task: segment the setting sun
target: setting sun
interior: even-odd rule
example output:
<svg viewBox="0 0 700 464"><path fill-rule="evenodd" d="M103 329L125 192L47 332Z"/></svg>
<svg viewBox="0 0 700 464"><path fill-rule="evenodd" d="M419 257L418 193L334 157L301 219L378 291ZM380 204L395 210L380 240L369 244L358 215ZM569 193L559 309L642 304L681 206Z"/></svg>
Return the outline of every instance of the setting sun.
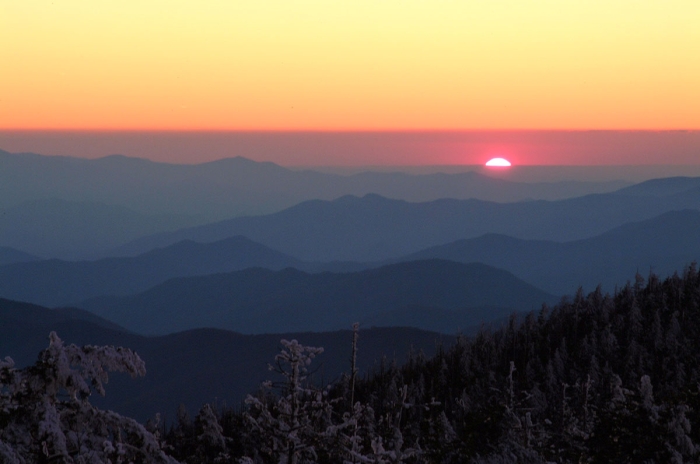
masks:
<svg viewBox="0 0 700 464"><path fill-rule="evenodd" d="M486 162L484 166L493 167L509 167L511 166L511 162L503 158L498 157L500 158L493 158Z"/></svg>

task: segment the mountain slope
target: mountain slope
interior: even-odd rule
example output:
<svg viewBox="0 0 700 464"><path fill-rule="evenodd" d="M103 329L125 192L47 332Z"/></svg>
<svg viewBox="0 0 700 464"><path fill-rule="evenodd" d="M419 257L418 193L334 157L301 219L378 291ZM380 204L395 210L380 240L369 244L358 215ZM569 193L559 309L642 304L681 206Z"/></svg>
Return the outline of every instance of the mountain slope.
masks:
<svg viewBox="0 0 700 464"><path fill-rule="evenodd" d="M69 305L89 298L105 295L121 296L142 292L153 286L175 277L202 275L239 270L251 267L261 267L276 269L300 265L299 261L242 237L238 236L207 244L184 241L131 258L108 258L95 261L72 262L53 260L14 264L0 267L0 297L30 302L47 306Z"/></svg>
<svg viewBox="0 0 700 464"><path fill-rule="evenodd" d="M605 290L611 291L617 286L622 286L636 272L646 275L652 270L659 275L666 275L700 259L700 212L695 210L670 211L649 220L626 224L598 236L586 239L561 243L549 241L523 240L501 235L493 234L434 247L406 256L405 260L440 258L463 262L477 261L508 270L520 278L542 289L557 294L573 294L580 285L589 290L601 283Z"/></svg>
<svg viewBox="0 0 700 464"><path fill-rule="evenodd" d="M0 266L16 263L25 262L37 261L41 259L41 258L19 250L13 248L0 246Z"/></svg>
<svg viewBox="0 0 700 464"><path fill-rule="evenodd" d="M511 312L539 308L543 302L553 303L556 298L516 278L510 273L478 263L464 264L441 260L429 260L402 263L351 273L329 273L311 274L293 269L278 271L252 269L208 276L173 279L137 295L126 297L101 297L81 302L79 306L132 330L148 334L162 334L200 327L216 327L247 333L336 330L385 312L411 305L435 306L450 311L466 311L471 308L493 307L501 310L487 312L487 318L496 319ZM480 309L473 312L471 325L479 325L485 313Z"/></svg>
<svg viewBox="0 0 700 464"><path fill-rule="evenodd" d="M617 193L626 195L649 196L667 196L681 194L692 190L696 190L700 188L700 178L694 177L670 177L666 178L652 179L627 187L621 188Z"/></svg>

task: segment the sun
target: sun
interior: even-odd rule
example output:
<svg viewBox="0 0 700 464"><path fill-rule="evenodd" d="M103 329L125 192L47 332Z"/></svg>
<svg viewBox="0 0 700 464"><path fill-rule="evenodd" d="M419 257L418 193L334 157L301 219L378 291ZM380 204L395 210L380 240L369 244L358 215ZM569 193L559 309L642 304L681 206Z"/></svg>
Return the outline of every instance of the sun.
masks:
<svg viewBox="0 0 700 464"><path fill-rule="evenodd" d="M486 162L484 166L491 167L510 167L511 163L507 160L499 157L500 158L493 158Z"/></svg>

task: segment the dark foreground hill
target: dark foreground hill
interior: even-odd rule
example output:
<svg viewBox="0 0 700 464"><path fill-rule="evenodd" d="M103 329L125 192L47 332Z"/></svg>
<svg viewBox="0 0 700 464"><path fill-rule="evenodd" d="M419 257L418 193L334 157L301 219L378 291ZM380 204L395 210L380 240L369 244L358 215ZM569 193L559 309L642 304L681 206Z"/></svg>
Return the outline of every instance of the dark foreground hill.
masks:
<svg viewBox="0 0 700 464"><path fill-rule="evenodd" d="M348 196L332 201L309 201L277 213L263 216L240 217L220 222L142 238L114 250L113 254L134 255L186 239L202 242L210 242L236 235L243 235L274 249L306 261L374 261L399 257L429 247L491 233L503 234L522 239L565 241L582 239L598 235L626 223L649 219L669 211L683 209L700 209L700 189L689 189L673 195L645 196L617 193L593 195L558 201L536 201L504 204L473 200L444 199L423 203L411 203L399 200L392 200L376 195L368 195L361 198Z"/></svg>
<svg viewBox="0 0 700 464"><path fill-rule="evenodd" d="M409 307L419 306L437 308L442 311L426 311L417 321L433 318L433 324L445 310L452 314L450 321L459 321L459 325L449 327L452 334L459 330L503 317L515 311L527 311L558 299L518 279L510 273L478 263L465 264L442 260L426 260L402 263L351 273L323 273L311 274L290 268L280 271L252 269L208 276L173 279L137 295L125 297L102 297L84 301L79 306L134 331L146 334L163 334L195 328L216 327L247 333L338 330L348 326L357 321L371 323L372 318L388 313L393 324L406 326L415 323Z"/></svg>
<svg viewBox="0 0 700 464"><path fill-rule="evenodd" d="M573 294L579 286L590 290L601 284L604 290L613 291L616 286L621 287L637 272L645 274L651 271L660 276L666 276L700 259L700 210L683 210L669 212L648 220L624 225L592 238L567 242L524 240L496 234L491 234L434 247L406 256L405 260L440 258L468 263L476 261L507 270L525 281L554 294Z"/></svg>
<svg viewBox="0 0 700 464"><path fill-rule="evenodd" d="M202 407L196 416L173 411L174 427L158 430L162 447L182 462L314 462L328 464L339 462L472 463L670 463L696 462L700 451L700 292L700 272L693 266L662 281L652 274L647 281L641 276L612 295L597 290L585 296L581 291L571 299L518 319L515 315L505 327L458 339L449 346L438 346L434 356L411 355L405 364L380 363L369 374L356 377L341 375L324 388L297 376L314 369L320 359L308 356L325 334L296 334L300 343L283 343L278 366L286 370L286 377L267 372L266 378L282 382L269 384L243 405L218 402ZM253 358L252 353L226 340L215 356L199 357L204 346L219 346L218 331L204 330L157 338L177 342L162 348L176 379L193 358L197 365L211 360L219 365ZM195 392L203 392L223 378L221 371L202 369L186 379ZM144 402L140 413L173 394L174 389L156 390L155 399L129 394L131 402ZM22 320L22 309L29 311L31 326L39 308L12 302L16 322ZM53 417L41 416L34 424L41 434ZM60 405L69 417L77 399L66 398ZM11 446L26 439L11 432L5 433ZM351 335L349 331L331 334L331 344ZM108 395L121 389L118 376L109 385ZM209 343L193 346L202 339L189 337L202 331ZM374 331L361 331L360 353L367 334ZM131 335L134 345L148 338ZM387 332L379 331L380 342L386 342ZM15 395L10 398L23 406L23 398ZM312 375L328 374L327 366ZM9 403L11 412L22 410ZM93 431L81 429L89 437ZM36 404L31 396L27 405Z"/></svg>
<svg viewBox="0 0 700 464"><path fill-rule="evenodd" d="M301 263L297 260L242 237L238 236L212 243L203 244L190 241L184 241L131 258L106 258L101 260L76 262L53 260L21 263L0 267L0 297L33 303L51 307L70 305L89 298L106 295L123 296L142 292L171 278L227 272L253 267L262 267L270 269L281 269L292 266L298 267Z"/></svg>
<svg viewBox="0 0 700 464"><path fill-rule="evenodd" d="M700 454L700 316L700 275L695 268L688 268L683 276L675 275L663 281L652 275L646 283L641 277L612 295L578 293L573 299L518 320L499 330L482 332L472 339L462 338L430 359L416 357L405 365L380 369L352 385L345 377L324 396L303 389L296 397L299 439L290 444L285 433L293 422L280 413L278 421L272 415L289 409L289 389L250 403L245 411L226 409L215 416L221 427L221 447L201 445L207 433L192 420L183 420L165 437L177 459L227 452L235 459L246 455L256 463L281 461L288 455L304 456L305 446L314 446L314 462L372 462L459 463L489 464L502 463L696 463Z"/></svg>
<svg viewBox="0 0 700 464"><path fill-rule="evenodd" d="M105 399L92 398L93 402L143 421L159 413L171 421L179 405L183 404L193 412L207 402L237 407L247 393L255 391L261 382L270 378L268 363L273 362L282 338L303 340L305 344L324 347L325 353L318 358L322 364L315 377L320 382L330 383L349 369L352 334L350 330L322 333L301 333L246 335L220 330L206 329L189 331L162 337L145 337L134 334L80 310L53 310L33 305L0 299L0 358L10 355L20 367L32 364L41 350L47 347L49 331L55 331L66 343L123 346L136 351L146 362L146 377L133 379L125 375L112 374ZM384 329L361 329L358 356L358 367L363 373L386 357L389 362L403 363L411 350L432 355L440 344L450 345L455 338L413 329L388 328Z"/></svg>

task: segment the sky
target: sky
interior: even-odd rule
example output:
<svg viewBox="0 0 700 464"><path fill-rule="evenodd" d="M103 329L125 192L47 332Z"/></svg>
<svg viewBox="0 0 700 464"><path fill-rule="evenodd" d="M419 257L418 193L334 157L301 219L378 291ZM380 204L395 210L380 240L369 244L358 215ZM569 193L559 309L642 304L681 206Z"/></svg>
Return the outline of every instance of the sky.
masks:
<svg viewBox="0 0 700 464"><path fill-rule="evenodd" d="M108 132L159 131L423 132L543 130L583 131L594 130L700 130L700 2L693 0L518 0L476 1L452 0L256 1L216 0L0 0L0 131L86 131ZM549 163L550 157L531 155L524 163ZM331 163L354 163L354 159L333 159ZM639 162L648 163L655 159L641 156ZM394 154L382 161L394 162ZM572 164L573 159L554 160Z"/></svg>

